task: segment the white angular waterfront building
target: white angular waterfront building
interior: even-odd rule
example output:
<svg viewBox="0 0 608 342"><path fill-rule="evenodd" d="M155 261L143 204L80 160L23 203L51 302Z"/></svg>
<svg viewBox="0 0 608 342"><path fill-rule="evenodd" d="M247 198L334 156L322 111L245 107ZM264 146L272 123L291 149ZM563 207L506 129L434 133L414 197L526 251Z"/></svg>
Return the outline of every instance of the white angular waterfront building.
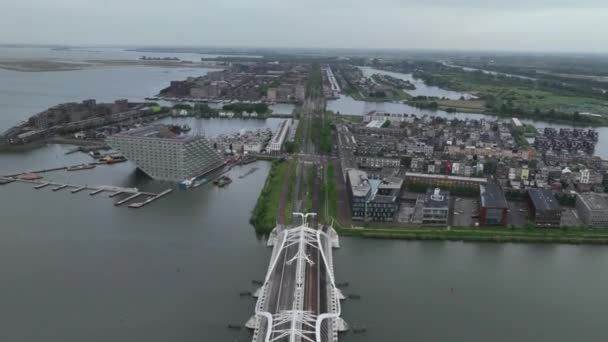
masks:
<svg viewBox="0 0 608 342"><path fill-rule="evenodd" d="M224 164L221 157L208 142L204 136L190 136L175 134L169 127L161 125L155 125L140 128L113 135L107 139L108 144L113 148L123 153L126 158L134 163L145 173L155 180L180 181L203 175L218 168Z"/></svg>
<svg viewBox="0 0 608 342"><path fill-rule="evenodd" d="M283 120L279 125L279 126L273 135L269 144L268 149L270 153L276 153L280 152L285 141L290 128L290 124L289 120Z"/></svg>

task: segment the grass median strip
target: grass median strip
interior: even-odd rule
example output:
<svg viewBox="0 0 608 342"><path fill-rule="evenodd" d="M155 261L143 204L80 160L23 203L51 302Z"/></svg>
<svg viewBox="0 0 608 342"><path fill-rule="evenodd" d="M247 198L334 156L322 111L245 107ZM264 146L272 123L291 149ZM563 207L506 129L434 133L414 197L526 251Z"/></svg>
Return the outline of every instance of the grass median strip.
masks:
<svg viewBox="0 0 608 342"><path fill-rule="evenodd" d="M253 224L257 232L262 233L268 233L276 226L277 216L282 191L285 178L287 176L290 163L283 161L273 161L270 170L263 188L252 213L250 223Z"/></svg>

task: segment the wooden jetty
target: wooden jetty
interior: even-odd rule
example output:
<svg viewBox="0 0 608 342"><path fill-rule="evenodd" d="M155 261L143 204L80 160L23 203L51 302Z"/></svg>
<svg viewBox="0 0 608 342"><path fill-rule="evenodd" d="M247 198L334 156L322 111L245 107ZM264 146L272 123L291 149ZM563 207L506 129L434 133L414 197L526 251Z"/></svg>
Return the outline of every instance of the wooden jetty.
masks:
<svg viewBox="0 0 608 342"><path fill-rule="evenodd" d="M113 193L108 196L111 198L112 198L116 197L125 193L124 191L120 191Z"/></svg>
<svg viewBox="0 0 608 342"><path fill-rule="evenodd" d="M52 189L53 192L59 191L63 189L68 187L68 184L61 184L63 185L59 185L59 186Z"/></svg>
<svg viewBox="0 0 608 342"><path fill-rule="evenodd" d="M36 190L41 189L51 184L52 183L46 182L39 184L34 187Z"/></svg>
<svg viewBox="0 0 608 342"><path fill-rule="evenodd" d="M74 194L82 191L88 188L85 186L81 186L83 187L79 187L70 191L72 192L70 193Z"/></svg>
<svg viewBox="0 0 608 342"><path fill-rule="evenodd" d="M138 197L143 195L143 193L137 193L130 196L115 203L114 204L115 206L119 206L130 201L135 199Z"/></svg>
<svg viewBox="0 0 608 342"><path fill-rule="evenodd" d="M51 185L55 187L51 191L56 192L68 188L73 188L69 191L73 194L86 190L92 190L88 195L93 196L103 192L110 192L109 198L116 197L120 195L128 195L130 196L115 203L116 207L142 196L148 197L145 201L131 204L128 206L131 208L140 208L167 195L173 191L172 189L168 189L160 193L142 192L135 188L126 188L114 186L93 186L54 182L39 180L32 180L4 177L0 177L0 185L16 182L30 184L34 185L34 189L41 189Z"/></svg>
<svg viewBox="0 0 608 342"><path fill-rule="evenodd" d="M99 188L89 193L89 195L93 196L98 194L104 191L104 189L103 188Z"/></svg>
<svg viewBox="0 0 608 342"><path fill-rule="evenodd" d="M130 205L129 204L129 208L141 208L165 196L173 191L172 189L168 189L154 196L147 199L146 201L142 202L134 203Z"/></svg>

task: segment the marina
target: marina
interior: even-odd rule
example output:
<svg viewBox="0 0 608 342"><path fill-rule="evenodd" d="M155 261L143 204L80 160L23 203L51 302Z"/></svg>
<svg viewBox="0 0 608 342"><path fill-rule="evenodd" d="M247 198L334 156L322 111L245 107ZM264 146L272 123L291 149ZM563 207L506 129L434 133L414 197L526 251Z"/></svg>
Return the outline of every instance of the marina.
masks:
<svg viewBox="0 0 608 342"><path fill-rule="evenodd" d="M124 188L113 186L85 186L73 184L54 182L35 180L26 180L15 178L10 178L4 177L0 179L0 184L4 185L16 182L31 184L35 184L34 189L39 190L51 186L55 187L51 189L54 193L67 188L71 188L70 193L74 194L86 190L92 190L89 194L90 196L94 196L103 192L111 192L109 199L123 195L130 195L130 196L115 203L115 206L119 206L142 196L149 197L145 201L129 207L134 208L140 208L153 202L167 195L173 191L171 188L158 193L148 192L141 192L135 188Z"/></svg>

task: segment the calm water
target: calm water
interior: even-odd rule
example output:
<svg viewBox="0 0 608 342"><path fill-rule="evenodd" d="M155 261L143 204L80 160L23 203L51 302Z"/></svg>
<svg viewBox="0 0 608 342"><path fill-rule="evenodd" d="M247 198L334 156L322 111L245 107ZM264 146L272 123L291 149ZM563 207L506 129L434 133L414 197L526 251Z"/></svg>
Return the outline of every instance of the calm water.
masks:
<svg viewBox="0 0 608 342"><path fill-rule="evenodd" d="M23 72L0 70L0 132L5 130L34 114L60 103L74 101L78 102L86 99L93 98L101 102L106 101L113 101L120 98L126 98L133 101L143 101L146 97L155 95L162 89L168 86L171 80L185 79L189 76L201 76L206 74L209 70L200 68L168 68L141 66L128 66L126 67L109 67L57 72Z"/></svg>
<svg viewBox="0 0 608 342"><path fill-rule="evenodd" d="M44 47L0 47L0 58L7 59L32 59L45 60L49 59L65 61L81 62L91 60L136 60L144 56L161 58L168 57L176 57L183 61L199 62L203 58L214 58L220 55L201 54L189 53L177 53L145 52L128 51L128 49L115 47L78 47L65 50L55 50ZM261 56L244 56L241 55L237 57L259 57ZM230 57L232 55L221 55Z"/></svg>
<svg viewBox="0 0 608 342"><path fill-rule="evenodd" d="M230 171L234 182L222 190L208 185L192 191L177 191L141 210L114 207L107 196L36 190L25 184L0 185L0 304L0 341L181 341L249 341L250 333L226 330L227 323L244 323L254 310L254 300L239 297L238 292L252 290L251 280L263 278L271 252L247 221L268 172L268 163L259 162ZM361 300L349 300L342 306L347 322L368 327L367 334L344 334L341 341L606 341L604 315L608 302L604 293L608 283L608 248L581 246L406 242L342 238L342 248L335 253L337 280L350 282L344 294L360 294ZM85 71L53 73L20 73L9 81L0 73L0 101L3 119L11 113L9 122L24 119L30 112L22 103L26 99L44 107L60 102L91 97L90 90L95 90L97 98L149 96L175 76L149 75L138 68L114 72L110 69L96 70L92 76ZM83 184L111 184L158 191L174 185L142 178L130 162L81 172L58 172L47 175L48 179ZM85 154L64 155L68 147L54 145L21 154L0 154L0 174L91 161ZM181 119L195 127L199 122L209 135L261 125L272 126L274 121ZM13 101L12 84L18 84L23 101ZM255 166L259 170L242 179L237 178ZM65 78L81 83L60 85Z"/></svg>
<svg viewBox="0 0 608 342"><path fill-rule="evenodd" d="M366 77L370 77L374 74L382 74L387 75L410 82L416 86L416 89L412 90L406 90L407 93L414 96L426 96L453 99L460 99L462 96L466 99L475 98L470 93L447 90L439 87L427 85L423 80L414 78L411 74L407 74L387 71L376 69L369 67L360 67L363 73Z"/></svg>

